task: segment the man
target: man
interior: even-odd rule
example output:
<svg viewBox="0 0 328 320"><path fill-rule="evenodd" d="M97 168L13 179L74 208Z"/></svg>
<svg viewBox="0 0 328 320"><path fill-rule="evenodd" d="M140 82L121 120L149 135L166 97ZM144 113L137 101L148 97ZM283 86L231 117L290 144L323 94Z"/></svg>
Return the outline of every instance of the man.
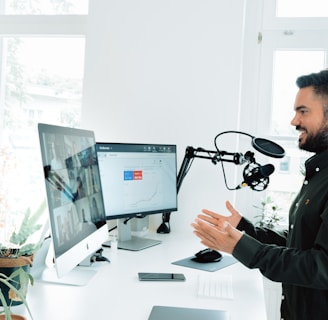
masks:
<svg viewBox="0 0 328 320"><path fill-rule="evenodd" d="M204 209L193 224L194 232L205 246L231 254L249 268L258 268L264 276L274 281L282 282L283 292L281 308L281 318L285 320L313 320L328 319L328 69L317 73L299 77L296 82L299 88L294 104L295 116L290 123L299 131L298 148L316 153L305 162L306 173L302 188L291 206L289 214L289 229L283 232L279 232L262 228L256 227L246 219L227 201L226 206L231 215L225 216Z"/></svg>

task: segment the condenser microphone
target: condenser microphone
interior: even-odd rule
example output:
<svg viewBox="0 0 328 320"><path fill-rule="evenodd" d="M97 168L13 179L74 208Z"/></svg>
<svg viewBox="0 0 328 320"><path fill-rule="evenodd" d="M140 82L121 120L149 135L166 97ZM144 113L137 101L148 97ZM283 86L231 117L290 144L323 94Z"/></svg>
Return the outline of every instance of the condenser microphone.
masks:
<svg viewBox="0 0 328 320"><path fill-rule="evenodd" d="M274 166L271 164L267 164L263 166L258 165L257 163L253 163L246 166L244 170L243 175L244 180L241 184L236 187L236 189L238 189L249 186L252 190L259 191L263 191L268 186L269 182L269 177L274 171Z"/></svg>

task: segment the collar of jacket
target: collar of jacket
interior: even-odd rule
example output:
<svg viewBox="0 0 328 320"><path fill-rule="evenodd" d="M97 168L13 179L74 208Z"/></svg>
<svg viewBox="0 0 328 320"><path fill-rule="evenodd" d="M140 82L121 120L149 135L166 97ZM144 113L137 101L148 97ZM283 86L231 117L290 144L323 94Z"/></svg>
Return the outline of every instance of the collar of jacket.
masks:
<svg viewBox="0 0 328 320"><path fill-rule="evenodd" d="M327 167L328 167L328 150L327 150L320 153L314 155L307 160L306 160L305 164L306 172L305 179L308 180L310 179L316 174Z"/></svg>

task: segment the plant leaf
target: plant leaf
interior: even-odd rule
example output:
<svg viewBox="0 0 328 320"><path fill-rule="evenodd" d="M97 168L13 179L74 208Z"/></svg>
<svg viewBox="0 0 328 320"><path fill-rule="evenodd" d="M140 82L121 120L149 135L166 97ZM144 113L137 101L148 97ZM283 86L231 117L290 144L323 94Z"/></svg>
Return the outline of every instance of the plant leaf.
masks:
<svg viewBox="0 0 328 320"><path fill-rule="evenodd" d="M41 224L37 224L37 222L43 213L46 207L46 203L44 200L39 207L35 212L35 213L31 215L31 211L29 207L24 216L22 223L18 232L13 232L12 236L11 234L10 242L17 245L21 246L21 245L25 244L29 237L41 228L42 226Z"/></svg>
<svg viewBox="0 0 328 320"><path fill-rule="evenodd" d="M26 293L26 289L24 293L23 290L28 288L27 287L29 281L32 276L21 267L19 267L9 276L6 275L2 273L0 273L0 281L4 284L16 294L26 307L27 310L31 318L32 319L34 318L33 317L25 297ZM19 282L14 279L17 275L19 279L23 279L23 281L27 281L27 283L23 284L23 289L21 290L16 288L10 281L14 281L14 283L18 283ZM6 308L8 311L11 315L10 306L2 299L6 300L5 299L2 292L0 290L0 299L3 304L5 312L7 318ZM7 319L11 319L11 316L10 318Z"/></svg>

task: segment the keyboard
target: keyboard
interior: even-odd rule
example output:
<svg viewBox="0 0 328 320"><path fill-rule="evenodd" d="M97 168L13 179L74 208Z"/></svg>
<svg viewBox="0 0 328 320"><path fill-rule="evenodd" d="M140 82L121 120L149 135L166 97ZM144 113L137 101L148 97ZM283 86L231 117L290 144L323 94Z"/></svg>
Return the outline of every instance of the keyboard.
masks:
<svg viewBox="0 0 328 320"><path fill-rule="evenodd" d="M198 288L197 295L200 297L214 298L221 299L233 299L232 277L231 275L209 274L211 275L204 274L200 274L198 281Z"/></svg>

